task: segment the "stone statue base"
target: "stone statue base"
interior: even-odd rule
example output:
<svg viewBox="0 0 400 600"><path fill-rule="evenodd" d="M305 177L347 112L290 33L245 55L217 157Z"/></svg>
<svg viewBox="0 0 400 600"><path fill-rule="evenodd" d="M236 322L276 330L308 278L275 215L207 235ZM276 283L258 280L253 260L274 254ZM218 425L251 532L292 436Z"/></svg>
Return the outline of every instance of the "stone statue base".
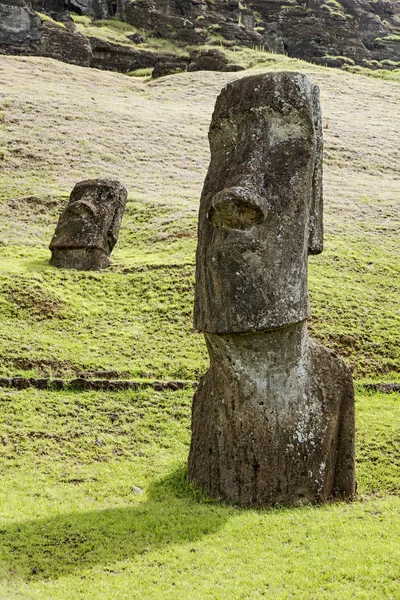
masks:
<svg viewBox="0 0 400 600"><path fill-rule="evenodd" d="M107 268L110 264L109 256L104 250L95 248L68 248L64 249L56 248L52 248L51 251L52 255L49 262L53 266L60 268L80 270L99 270Z"/></svg>
<svg viewBox="0 0 400 600"><path fill-rule="evenodd" d="M194 397L192 412L192 439L189 460L189 479L197 483L211 495L239 505L265 506L278 504L291 505L325 502L331 498L351 499L355 492L354 457L355 426L354 419L354 396L351 372L341 359L319 344L308 338L307 323L303 322L267 332L232 335L205 334L211 366L201 381Z"/></svg>

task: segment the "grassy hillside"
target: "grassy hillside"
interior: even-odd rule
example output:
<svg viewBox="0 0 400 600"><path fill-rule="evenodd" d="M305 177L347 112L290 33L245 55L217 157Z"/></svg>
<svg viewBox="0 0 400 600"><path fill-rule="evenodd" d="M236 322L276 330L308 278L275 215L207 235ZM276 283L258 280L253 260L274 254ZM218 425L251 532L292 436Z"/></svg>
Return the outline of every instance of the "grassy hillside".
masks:
<svg viewBox="0 0 400 600"><path fill-rule="evenodd" d="M87 70L44 59L4 58L0 68L1 100L2 166L0 196L1 314L0 352L2 373L63 375L82 370L110 368L137 376L196 378L207 367L203 339L191 330L193 271L198 201L209 158L207 132L215 97L223 85L238 74L206 73L181 74L148 83L117 74ZM268 69L295 68L307 72L321 86L325 141L325 253L310 260L310 283L313 317L310 324L314 335L349 360L357 378L399 379L400 351L400 314L394 309L399 297L400 253L397 237L399 225L399 153L398 144L399 84L311 66L282 57L268 62ZM129 204L110 271L98 274L58 271L48 266L48 245L59 214L75 182L89 177L118 177L129 190Z"/></svg>
<svg viewBox="0 0 400 600"><path fill-rule="evenodd" d="M399 83L321 68L293 60L254 53L257 68L302 70L321 86L325 143L325 253L309 260L313 335L335 350L351 364L357 384L357 464L358 498L357 503L295 509L241 510L209 500L187 484L185 467L188 450L191 391L92 392L0 389L0 597L5 599L128 598L304 599L399 598L400 451L400 394L366 394L362 381L400 381L399 248ZM202 336L193 331L191 322L198 201L209 158L207 131L216 95L227 81L247 73L205 73L181 74L150 82L117 74L84 69L40 58L3 57L0 66L0 375L74 377L79 371L115 370L124 378L197 380L208 364ZM119 178L129 191L129 202L110 270L97 273L69 272L50 267L48 246L59 214L75 182L90 177Z"/></svg>

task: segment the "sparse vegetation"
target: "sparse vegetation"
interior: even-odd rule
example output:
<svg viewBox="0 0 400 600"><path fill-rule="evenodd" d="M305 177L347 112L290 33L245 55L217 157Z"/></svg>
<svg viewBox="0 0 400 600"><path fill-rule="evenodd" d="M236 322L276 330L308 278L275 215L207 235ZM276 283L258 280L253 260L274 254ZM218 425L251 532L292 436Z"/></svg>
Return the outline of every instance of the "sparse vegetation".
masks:
<svg viewBox="0 0 400 600"><path fill-rule="evenodd" d="M120 21L116 19L102 20L93 20L85 16L73 15L73 18L79 32L89 37L96 37L102 40L134 48L138 45L128 37L135 33L143 35L143 31L125 22ZM188 50L186 45L178 43L173 40L145 35L145 42L140 44L140 48L147 51L167 53L178 56L188 56Z"/></svg>
<svg viewBox="0 0 400 600"><path fill-rule="evenodd" d="M57 26L65 28L65 24L64 23L53 20L49 15L43 13L37 12L37 13L40 18L42 22L50 22Z"/></svg>
<svg viewBox="0 0 400 600"><path fill-rule="evenodd" d="M128 76L137 77L151 77L153 71L153 67L150 67L146 68L140 68L133 71L128 72L127 74Z"/></svg>

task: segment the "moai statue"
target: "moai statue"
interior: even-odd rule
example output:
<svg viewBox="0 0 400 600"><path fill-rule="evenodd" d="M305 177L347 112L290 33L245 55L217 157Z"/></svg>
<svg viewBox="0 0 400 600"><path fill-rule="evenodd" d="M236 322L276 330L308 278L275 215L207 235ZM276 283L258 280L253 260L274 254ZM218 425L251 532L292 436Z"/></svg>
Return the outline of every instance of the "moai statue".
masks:
<svg viewBox="0 0 400 600"><path fill-rule="evenodd" d="M307 319L310 315L307 284L307 256L322 252L322 135L319 89L301 73L283 72L253 76L227 84L217 99L209 134L211 159L200 202L196 275L194 327L204 332L210 359L210 368L200 382L193 401L192 416L192 438L189 459L189 478L200 485L211 495L242 505L256 505L319 503L332 498L350 499L355 493L354 462L354 393L350 370L340 358L307 336Z"/></svg>
<svg viewBox="0 0 400 600"><path fill-rule="evenodd" d="M98 270L108 267L110 263L109 257L118 239L120 227L127 200L127 191L118 181L103 179L83 181L75 185L70 196L68 204L61 214L54 234L49 247L52 253L50 263L54 266L79 270Z"/></svg>

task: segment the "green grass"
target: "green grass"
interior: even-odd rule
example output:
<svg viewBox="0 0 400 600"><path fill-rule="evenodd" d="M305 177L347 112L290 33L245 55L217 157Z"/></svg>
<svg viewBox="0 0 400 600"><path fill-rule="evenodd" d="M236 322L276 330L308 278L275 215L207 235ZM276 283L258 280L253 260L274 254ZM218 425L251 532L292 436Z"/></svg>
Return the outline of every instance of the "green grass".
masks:
<svg viewBox="0 0 400 600"><path fill-rule="evenodd" d="M48 265L50 253L46 248L55 224L60 203L67 201L64 197L59 201L44 200L45 211L40 213L31 228L27 225L26 212L14 211L14 224L21 220L19 244L11 243L0 248L2 263L0 270L0 312L2 327L0 332L1 374L61 376L73 376L77 371L111 369L138 377L197 379L208 365L203 337L192 330L192 313L197 213L189 207L129 201L120 241L113 255L113 266L104 272L90 273L56 269ZM355 378L398 380L400 369L400 316L394 308L400 293L400 254L396 240L386 234L384 247L378 227L375 238L350 235L344 231L339 235L327 235L324 254L310 259L310 287L312 307L311 331L315 337L344 357L352 366ZM27 205L35 211L43 204L36 201Z"/></svg>
<svg viewBox="0 0 400 600"><path fill-rule="evenodd" d="M79 32L86 36L92 36L109 42L131 47L136 49L138 45L131 41L128 36L134 33L139 33L143 36L143 31L134 26L114 18L106 20L93 20L89 17L72 14L73 19ZM188 56L187 45L180 43L176 43L172 40L146 35L145 42L140 44L140 49L151 51L157 53L161 52L177 56Z"/></svg>
<svg viewBox="0 0 400 600"><path fill-rule="evenodd" d="M131 71L127 73L128 76L137 77L151 77L153 71L153 67L149 67L147 68L141 68Z"/></svg>
<svg viewBox="0 0 400 600"><path fill-rule="evenodd" d="M399 533L399 491L400 394L359 394L357 398L358 450L357 474L359 498L355 503L291 509L245 510L210 501L187 483L185 466L188 451L191 391L162 392L87 393L28 391L1 391L0 477L2 490L0 537L0 566L2 598L177 598L334 598L339 599L397 597L400 552L395 540ZM142 495L134 492L133 487L142 489Z"/></svg>

